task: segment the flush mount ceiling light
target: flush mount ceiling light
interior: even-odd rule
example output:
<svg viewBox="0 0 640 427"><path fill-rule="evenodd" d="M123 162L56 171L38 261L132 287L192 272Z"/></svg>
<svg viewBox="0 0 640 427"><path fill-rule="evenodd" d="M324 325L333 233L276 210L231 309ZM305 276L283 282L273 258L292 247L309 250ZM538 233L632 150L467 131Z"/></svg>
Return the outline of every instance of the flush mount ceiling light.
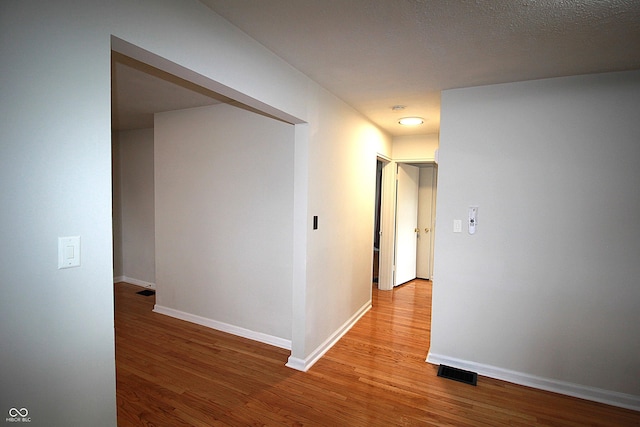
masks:
<svg viewBox="0 0 640 427"><path fill-rule="evenodd" d="M420 117L404 117L399 120L398 123L402 125L409 126L413 126L420 125L424 123L424 119Z"/></svg>

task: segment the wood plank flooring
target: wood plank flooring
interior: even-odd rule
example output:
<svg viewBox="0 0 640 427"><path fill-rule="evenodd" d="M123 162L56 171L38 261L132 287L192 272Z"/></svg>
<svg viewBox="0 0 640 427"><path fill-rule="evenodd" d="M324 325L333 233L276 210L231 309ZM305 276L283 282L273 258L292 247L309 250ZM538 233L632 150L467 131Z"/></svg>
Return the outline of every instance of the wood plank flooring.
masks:
<svg viewBox="0 0 640 427"><path fill-rule="evenodd" d="M152 312L154 298L135 294L142 288L124 283L115 284L115 304L118 425L123 426L441 426L640 426L640 413L480 377L476 387L436 377L437 367L425 362L430 332L431 282L416 280L392 291L373 291L373 308L319 361L305 374L285 367L289 351L237 337Z"/></svg>

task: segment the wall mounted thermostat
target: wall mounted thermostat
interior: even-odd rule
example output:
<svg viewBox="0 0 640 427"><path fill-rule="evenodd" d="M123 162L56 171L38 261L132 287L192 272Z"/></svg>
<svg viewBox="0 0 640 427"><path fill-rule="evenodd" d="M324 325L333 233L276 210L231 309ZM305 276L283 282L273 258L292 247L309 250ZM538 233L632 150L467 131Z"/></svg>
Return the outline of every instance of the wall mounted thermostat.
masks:
<svg viewBox="0 0 640 427"><path fill-rule="evenodd" d="M477 220L478 208L477 206L473 206L469 208L469 217L468 228L469 234L474 234L476 230L477 224Z"/></svg>

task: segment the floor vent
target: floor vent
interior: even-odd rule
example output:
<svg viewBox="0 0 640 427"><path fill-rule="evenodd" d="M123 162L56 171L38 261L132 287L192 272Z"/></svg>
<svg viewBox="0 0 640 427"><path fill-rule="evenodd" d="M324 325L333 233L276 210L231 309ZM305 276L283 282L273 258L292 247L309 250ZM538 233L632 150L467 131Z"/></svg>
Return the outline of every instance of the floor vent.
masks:
<svg viewBox="0 0 640 427"><path fill-rule="evenodd" d="M148 296L155 295L155 291L146 289L138 292L136 293L144 296Z"/></svg>
<svg viewBox="0 0 640 427"><path fill-rule="evenodd" d="M457 381L476 386L477 382L477 373L463 370L456 368L444 365L440 365L438 371L438 376L441 377Z"/></svg>

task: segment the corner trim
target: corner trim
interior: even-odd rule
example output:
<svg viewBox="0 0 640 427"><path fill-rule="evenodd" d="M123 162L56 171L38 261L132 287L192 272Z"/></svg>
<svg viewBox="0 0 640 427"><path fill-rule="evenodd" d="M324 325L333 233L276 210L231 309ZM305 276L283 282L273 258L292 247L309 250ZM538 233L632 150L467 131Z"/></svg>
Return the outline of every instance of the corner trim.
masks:
<svg viewBox="0 0 640 427"><path fill-rule="evenodd" d="M371 301L368 301L349 319L326 340L319 346L305 359L301 359L296 357L290 356L285 366L300 371L306 372L332 347L359 321L361 317L369 311L372 307Z"/></svg>
<svg viewBox="0 0 640 427"><path fill-rule="evenodd" d="M290 356L285 366L299 371L306 372L310 367L311 366L307 366L307 363L305 359L301 359L291 356Z"/></svg>
<svg viewBox="0 0 640 427"><path fill-rule="evenodd" d="M197 324L227 333L256 341L281 348L291 351L291 341L286 339L254 331L237 326L192 314L155 304L153 312L165 315Z"/></svg>
<svg viewBox="0 0 640 427"><path fill-rule="evenodd" d="M476 372L480 375L521 385L552 392L633 410L640 411L640 396L632 395L583 385L552 379L540 377L524 373L446 356L429 352L425 362L433 364L444 364Z"/></svg>

